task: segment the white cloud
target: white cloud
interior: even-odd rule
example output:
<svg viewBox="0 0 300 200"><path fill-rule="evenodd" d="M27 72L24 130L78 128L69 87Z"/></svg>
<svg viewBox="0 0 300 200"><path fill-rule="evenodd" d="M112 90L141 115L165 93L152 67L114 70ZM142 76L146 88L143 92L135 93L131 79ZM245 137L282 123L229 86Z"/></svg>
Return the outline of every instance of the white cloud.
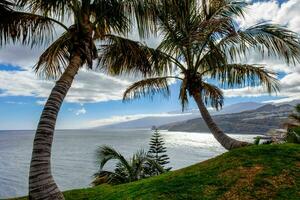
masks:
<svg viewBox="0 0 300 200"><path fill-rule="evenodd" d="M242 27L248 27L262 21L270 21L270 22L286 26L291 30L299 34L300 34L300 17L299 13L300 7L300 0L290 0L285 2L280 5L278 1L266 1L253 3L248 9L247 14L245 19L238 19ZM268 58L262 59L260 55L254 52L252 52L246 62L249 63L261 64L265 64L267 68L277 72L283 72L287 75L280 80L281 89L278 96L283 98L273 102L288 101L300 99L300 63L295 66L288 66L284 61L273 58ZM245 87L247 88L242 88L230 90L224 90L224 94L228 97L236 97L240 96L247 97L253 97L265 95L268 95L266 91L261 87Z"/></svg>
<svg viewBox="0 0 300 200"><path fill-rule="evenodd" d="M19 66L27 71L0 71L0 89L5 92L0 92L0 96L32 96L40 98L37 102L39 104L44 104L45 100L48 96L53 86L53 82L38 79L30 69L34 66L39 56L44 48L38 48L31 50L27 47L10 45L0 48L0 63L5 63ZM128 77L115 77L113 78L101 73L81 70L75 80L70 91L67 96L66 101L76 103L88 103L113 100L118 100L122 98L122 94L126 87L135 79ZM277 1L266 1L253 3L248 9L245 20L240 20L241 25L244 27L250 26L261 21L269 21L280 24L285 25L290 29L296 32L300 33L300 16L298 13L300 9L300 0L290 0L280 5ZM282 85L281 91L278 95L286 99L293 98L299 98L300 94L299 83L298 78L300 74L300 64L295 67L288 66L282 61L277 60L273 58L267 59L263 59L255 52L247 58L247 63L266 64L268 68L272 69L278 72L284 72L288 74L280 81ZM242 89L226 90L224 92L227 97L244 96L258 96L267 94L260 88L240 88ZM161 39L152 37L145 42L152 46L156 46ZM129 36L133 39L139 39L136 31Z"/></svg>
<svg viewBox="0 0 300 200"><path fill-rule="evenodd" d="M75 115L79 116L77 115L83 115L87 113L86 109L84 107L80 109L76 111L75 110Z"/></svg>
<svg viewBox="0 0 300 200"><path fill-rule="evenodd" d="M26 105L28 103L22 102L8 101L4 102L7 104L23 105Z"/></svg>
<svg viewBox="0 0 300 200"><path fill-rule="evenodd" d="M116 78L110 77L102 73L95 72L83 70L81 70L75 79L74 83L67 96L66 99L67 102L78 103L90 103L121 99L123 93L126 88L130 83L129 81ZM0 95L1 96L31 96L41 98L47 98L54 84L52 81L47 81L38 79L32 72L26 71L0 71L0 89L4 91ZM44 100L40 100L36 103L40 104L44 104Z"/></svg>

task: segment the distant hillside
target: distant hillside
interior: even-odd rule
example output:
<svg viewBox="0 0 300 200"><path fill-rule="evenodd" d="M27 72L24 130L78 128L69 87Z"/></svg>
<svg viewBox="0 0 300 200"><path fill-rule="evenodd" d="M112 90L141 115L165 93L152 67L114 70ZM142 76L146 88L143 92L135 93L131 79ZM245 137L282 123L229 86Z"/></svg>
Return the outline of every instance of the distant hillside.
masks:
<svg viewBox="0 0 300 200"><path fill-rule="evenodd" d="M198 109L190 109L192 110L188 110L183 113L180 111L175 111L167 113L170 116L151 116L119 123L115 123L110 125L96 127L95 129L123 129L150 128L153 126L161 126L165 124L174 123L180 122L192 119L199 118L200 114ZM253 110L258 108L264 105L264 104L252 102L244 102L235 104L232 105L226 106L221 110L217 112L218 111L211 111L211 115L216 115L232 113L237 113L239 112Z"/></svg>
<svg viewBox="0 0 300 200"><path fill-rule="evenodd" d="M230 133L253 134L264 134L271 129L281 128L280 126L287 118L293 109L293 106L287 104L281 105L276 106L276 105L267 104L254 110L237 113L228 114L220 115L214 115L213 117L216 123L226 132ZM158 128L161 129L172 131L197 132L208 132L209 130L202 118L195 119L174 123L163 125Z"/></svg>

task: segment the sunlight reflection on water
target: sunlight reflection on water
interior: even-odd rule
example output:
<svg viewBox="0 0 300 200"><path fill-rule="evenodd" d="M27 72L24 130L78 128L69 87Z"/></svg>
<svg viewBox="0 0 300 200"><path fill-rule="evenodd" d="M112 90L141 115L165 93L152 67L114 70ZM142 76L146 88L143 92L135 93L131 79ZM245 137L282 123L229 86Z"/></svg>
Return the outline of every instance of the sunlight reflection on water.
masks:
<svg viewBox="0 0 300 200"><path fill-rule="evenodd" d="M153 131L147 130L132 130L110 131L82 130L68 130L66 131L56 131L54 140L52 161L54 178L62 190L66 190L76 188L88 187L92 179L92 175L97 171L98 167L95 160L95 151L97 147L106 144L115 148L127 157L130 156L139 149L143 148L147 150L149 140ZM28 186L27 182L32 145L34 133L33 131L0 131L0 198L19 196L26 195ZM171 163L170 164L175 170L216 156L226 151L217 142L210 133L195 133L175 132L161 131L166 143L167 148ZM230 135L233 137L248 141L253 141L254 135ZM112 167L112 163L107 167Z"/></svg>

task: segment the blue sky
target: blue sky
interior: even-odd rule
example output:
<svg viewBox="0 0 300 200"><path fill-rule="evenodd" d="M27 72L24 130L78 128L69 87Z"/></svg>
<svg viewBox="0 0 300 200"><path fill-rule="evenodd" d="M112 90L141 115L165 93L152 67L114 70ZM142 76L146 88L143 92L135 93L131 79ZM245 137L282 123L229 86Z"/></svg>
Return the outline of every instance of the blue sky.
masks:
<svg viewBox="0 0 300 200"><path fill-rule="evenodd" d="M125 103L120 100L124 90L132 81L131 79L118 77L111 78L103 74L82 70L76 79L73 87L63 106L59 115L57 128L84 128L95 124L94 122L103 119L108 119L118 116L127 116L159 114L171 111L180 111L181 109L178 99L179 83L171 85L171 95L169 100L157 95L153 100L146 98ZM39 79L32 71L32 67L36 60L42 49L29 50L31 49L17 45L0 48L0 130L7 129L35 129L45 100L53 85L53 82ZM276 102L281 102L300 99L300 93L299 82L300 72L299 65L292 67L288 67L281 61L261 59L254 54L247 62L263 63L268 65L272 69L278 72L282 85L281 93L276 96L270 96L261 92L259 88L243 88L235 90L225 91L226 98L224 106L241 102L267 102L271 101ZM300 18L298 14L300 0L291 0L289 1L256 1L249 9L249 13L242 25L248 25L253 24L261 20L267 20L286 25L296 32L300 33ZM196 108L194 103L191 99L189 108ZM157 39L153 39L149 42L157 43Z"/></svg>

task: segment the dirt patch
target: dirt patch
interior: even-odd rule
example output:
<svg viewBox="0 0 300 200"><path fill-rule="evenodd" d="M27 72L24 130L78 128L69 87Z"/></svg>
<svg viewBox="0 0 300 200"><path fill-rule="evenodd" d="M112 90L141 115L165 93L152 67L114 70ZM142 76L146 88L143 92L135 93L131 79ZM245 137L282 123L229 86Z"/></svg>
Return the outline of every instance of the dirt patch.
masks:
<svg viewBox="0 0 300 200"><path fill-rule="evenodd" d="M292 178L286 170L283 170L282 174L278 176L276 176L271 178L271 182L273 186L279 188L287 186L290 187L294 185L295 183L294 179Z"/></svg>
<svg viewBox="0 0 300 200"><path fill-rule="evenodd" d="M295 181L292 177L288 172L287 170L283 170L281 174L277 176L270 177L265 179L268 184L267 184L260 188L255 192L257 196L263 196L269 199L271 199L276 196L276 192L280 190L282 188L289 188L294 186L295 185Z"/></svg>
<svg viewBox="0 0 300 200"><path fill-rule="evenodd" d="M240 167L237 169L233 170L229 170L221 174L222 177L231 176L233 176L237 174L239 175L239 179L237 181L220 199L221 200L252 200L256 199L245 192L242 191L247 190L253 188L253 184L255 176L260 172L262 171L263 167L258 165L257 166L249 167Z"/></svg>

